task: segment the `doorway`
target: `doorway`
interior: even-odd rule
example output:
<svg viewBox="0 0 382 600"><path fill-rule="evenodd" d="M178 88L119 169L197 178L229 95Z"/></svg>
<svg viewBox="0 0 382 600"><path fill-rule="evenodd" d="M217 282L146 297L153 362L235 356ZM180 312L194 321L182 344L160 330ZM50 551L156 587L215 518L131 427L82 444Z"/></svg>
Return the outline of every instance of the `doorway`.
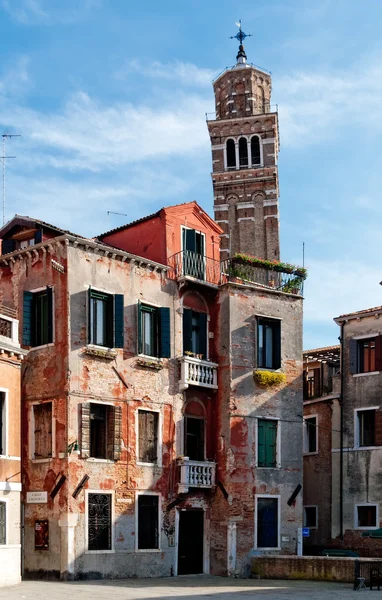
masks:
<svg viewBox="0 0 382 600"><path fill-rule="evenodd" d="M202 574L204 559L203 553L204 541L204 510L181 510L179 514L179 528L178 551L178 574Z"/></svg>

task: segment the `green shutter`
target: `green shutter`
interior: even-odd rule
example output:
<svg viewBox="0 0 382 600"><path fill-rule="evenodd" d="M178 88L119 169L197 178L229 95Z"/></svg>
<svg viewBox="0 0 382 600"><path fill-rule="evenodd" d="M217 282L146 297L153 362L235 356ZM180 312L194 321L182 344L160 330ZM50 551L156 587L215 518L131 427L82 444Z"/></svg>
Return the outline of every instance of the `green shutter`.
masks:
<svg viewBox="0 0 382 600"><path fill-rule="evenodd" d="M142 302L138 301L137 312L137 343L138 349L137 347L138 354L142 354L142 349L143 351L142 344L142 316L141 303Z"/></svg>
<svg viewBox="0 0 382 600"><path fill-rule="evenodd" d="M23 300L23 345L28 346L32 346L32 315L33 297L33 293L28 291L24 291Z"/></svg>
<svg viewBox="0 0 382 600"><path fill-rule="evenodd" d="M51 287L47 287L47 339L47 343L52 343L53 341L53 288Z"/></svg>
<svg viewBox="0 0 382 600"><path fill-rule="evenodd" d="M183 309L183 355L187 351L192 351L192 310L188 309Z"/></svg>
<svg viewBox="0 0 382 600"><path fill-rule="evenodd" d="M257 464L260 468L265 466L265 429L266 421L262 420L258 420L258 429L257 427L258 437L257 449L258 451Z"/></svg>
<svg viewBox="0 0 382 600"><path fill-rule="evenodd" d="M199 353L202 354L204 359L207 359L207 314L203 313L199 313Z"/></svg>
<svg viewBox="0 0 382 600"><path fill-rule="evenodd" d="M123 348L124 344L124 296L121 294L116 294L114 297L114 348Z"/></svg>
<svg viewBox="0 0 382 600"><path fill-rule="evenodd" d="M276 467L276 455L277 425L277 421L271 420L266 422L265 450L265 462L267 467Z"/></svg>
<svg viewBox="0 0 382 600"><path fill-rule="evenodd" d="M160 339L160 357L165 358L170 358L171 354L170 339L170 309L166 307L162 307L158 309L159 315Z"/></svg>

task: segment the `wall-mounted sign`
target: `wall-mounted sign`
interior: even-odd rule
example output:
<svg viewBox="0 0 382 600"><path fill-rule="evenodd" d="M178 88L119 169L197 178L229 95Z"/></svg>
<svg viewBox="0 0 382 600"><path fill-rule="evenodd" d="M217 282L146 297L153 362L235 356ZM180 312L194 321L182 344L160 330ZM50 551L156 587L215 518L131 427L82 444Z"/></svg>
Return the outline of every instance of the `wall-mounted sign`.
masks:
<svg viewBox="0 0 382 600"><path fill-rule="evenodd" d="M302 530L302 536L305 537L310 537L310 528L304 527Z"/></svg>
<svg viewBox="0 0 382 600"><path fill-rule="evenodd" d="M47 497L47 491L30 491L32 492L27 492L26 497L26 502L29 503L35 503L40 504L47 503L48 498Z"/></svg>
<svg viewBox="0 0 382 600"><path fill-rule="evenodd" d="M49 550L49 520L35 520L35 550Z"/></svg>

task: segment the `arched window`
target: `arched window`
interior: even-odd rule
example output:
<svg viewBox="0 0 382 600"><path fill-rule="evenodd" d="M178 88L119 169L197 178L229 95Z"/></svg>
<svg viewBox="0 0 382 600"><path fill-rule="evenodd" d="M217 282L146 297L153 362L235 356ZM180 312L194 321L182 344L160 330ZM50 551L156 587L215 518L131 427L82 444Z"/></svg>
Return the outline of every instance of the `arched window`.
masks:
<svg viewBox="0 0 382 600"><path fill-rule="evenodd" d="M235 147L235 143L233 139L228 139L230 140L227 140L226 148L227 158L227 168L230 169L235 169L236 167L236 158Z"/></svg>
<svg viewBox="0 0 382 600"><path fill-rule="evenodd" d="M248 150L247 139L242 137L239 141L239 160L240 168L244 167L248 167Z"/></svg>
<svg viewBox="0 0 382 600"><path fill-rule="evenodd" d="M252 165L257 165L261 164L260 142L260 140L258 136L253 136L251 140L251 147Z"/></svg>

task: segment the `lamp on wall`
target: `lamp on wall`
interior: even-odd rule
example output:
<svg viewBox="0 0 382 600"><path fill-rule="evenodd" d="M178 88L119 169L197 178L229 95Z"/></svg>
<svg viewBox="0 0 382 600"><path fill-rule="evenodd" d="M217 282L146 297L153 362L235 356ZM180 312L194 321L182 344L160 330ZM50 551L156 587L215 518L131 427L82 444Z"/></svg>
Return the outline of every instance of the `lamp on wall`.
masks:
<svg viewBox="0 0 382 600"><path fill-rule="evenodd" d="M67 448L67 454L70 455L71 455L72 452L76 454L80 454L78 442L76 439L75 441L68 445Z"/></svg>

